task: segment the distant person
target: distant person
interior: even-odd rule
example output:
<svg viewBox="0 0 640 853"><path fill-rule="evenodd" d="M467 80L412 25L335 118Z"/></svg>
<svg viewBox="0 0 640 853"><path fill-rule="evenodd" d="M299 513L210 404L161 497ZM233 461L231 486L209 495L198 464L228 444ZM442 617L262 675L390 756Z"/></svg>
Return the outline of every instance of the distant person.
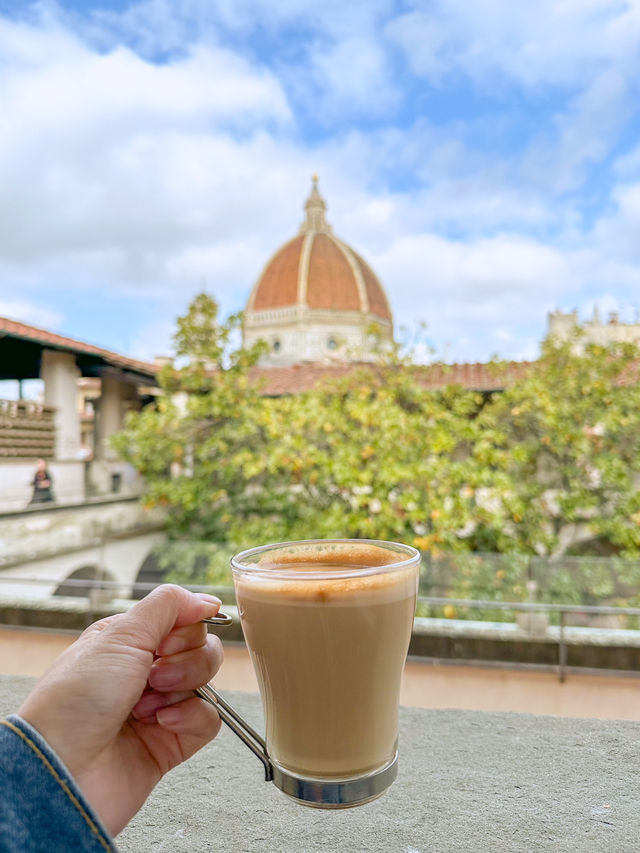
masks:
<svg viewBox="0 0 640 853"><path fill-rule="evenodd" d="M52 488L52 478L43 459L39 459L37 463L37 468L32 482L33 488L33 495L30 503L33 504L55 501Z"/></svg>

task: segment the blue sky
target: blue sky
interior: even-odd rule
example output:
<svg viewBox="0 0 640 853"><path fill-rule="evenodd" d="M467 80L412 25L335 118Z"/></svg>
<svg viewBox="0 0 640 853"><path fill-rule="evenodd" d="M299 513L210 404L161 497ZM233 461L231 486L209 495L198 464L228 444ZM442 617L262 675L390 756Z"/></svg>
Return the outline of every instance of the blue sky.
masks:
<svg viewBox="0 0 640 853"><path fill-rule="evenodd" d="M640 5L639 0L539 0L533 4L499 0L411 2L328 0L154 0L106 2L0 2L0 313L143 358L169 351L174 319L203 286L217 298L224 314L243 308L256 277L274 250L297 232L312 173L317 172L335 232L369 260L388 292L399 337L434 347L437 356L452 361L535 357L545 332L547 311L577 309L585 320L597 305L604 316L614 309L631 322L640 306Z"/></svg>

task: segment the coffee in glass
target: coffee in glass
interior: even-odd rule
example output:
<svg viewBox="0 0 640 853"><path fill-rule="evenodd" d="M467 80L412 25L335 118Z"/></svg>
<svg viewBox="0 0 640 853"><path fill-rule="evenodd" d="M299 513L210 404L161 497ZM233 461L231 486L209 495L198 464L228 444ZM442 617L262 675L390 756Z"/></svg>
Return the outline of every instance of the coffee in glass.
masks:
<svg viewBox="0 0 640 853"><path fill-rule="evenodd" d="M313 540L263 546L237 554L231 561L239 613L247 645L257 676L266 719L266 752L274 784L302 803L323 807L342 807L361 804L377 797L391 784L397 773L398 710L400 682L413 624L420 558L417 550L401 544L367 540Z"/></svg>

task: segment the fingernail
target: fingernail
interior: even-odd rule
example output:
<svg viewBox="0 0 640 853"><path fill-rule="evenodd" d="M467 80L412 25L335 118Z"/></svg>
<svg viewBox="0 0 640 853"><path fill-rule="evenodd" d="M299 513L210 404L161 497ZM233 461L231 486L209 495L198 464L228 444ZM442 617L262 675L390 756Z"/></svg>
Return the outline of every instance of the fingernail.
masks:
<svg viewBox="0 0 640 853"><path fill-rule="evenodd" d="M199 598L208 603L217 604L219 607L222 603L218 597L205 593L196 593Z"/></svg>
<svg viewBox="0 0 640 853"><path fill-rule="evenodd" d="M163 665L159 664L152 667L149 676L149 684L156 689L164 689L172 687L178 684L184 676L183 669L172 664Z"/></svg>

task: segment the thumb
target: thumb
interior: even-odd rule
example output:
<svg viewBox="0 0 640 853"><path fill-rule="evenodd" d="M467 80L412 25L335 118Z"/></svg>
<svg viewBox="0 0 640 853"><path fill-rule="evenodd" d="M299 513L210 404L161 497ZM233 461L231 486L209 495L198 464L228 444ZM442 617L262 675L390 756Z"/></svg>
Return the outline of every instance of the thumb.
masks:
<svg viewBox="0 0 640 853"><path fill-rule="evenodd" d="M137 648L152 652L159 646L163 638L174 628L195 623L205 618L210 618L218 612L221 603L219 599L202 593L193 593L177 585L165 584L156 588L124 614L113 624L113 628L124 642Z"/></svg>

